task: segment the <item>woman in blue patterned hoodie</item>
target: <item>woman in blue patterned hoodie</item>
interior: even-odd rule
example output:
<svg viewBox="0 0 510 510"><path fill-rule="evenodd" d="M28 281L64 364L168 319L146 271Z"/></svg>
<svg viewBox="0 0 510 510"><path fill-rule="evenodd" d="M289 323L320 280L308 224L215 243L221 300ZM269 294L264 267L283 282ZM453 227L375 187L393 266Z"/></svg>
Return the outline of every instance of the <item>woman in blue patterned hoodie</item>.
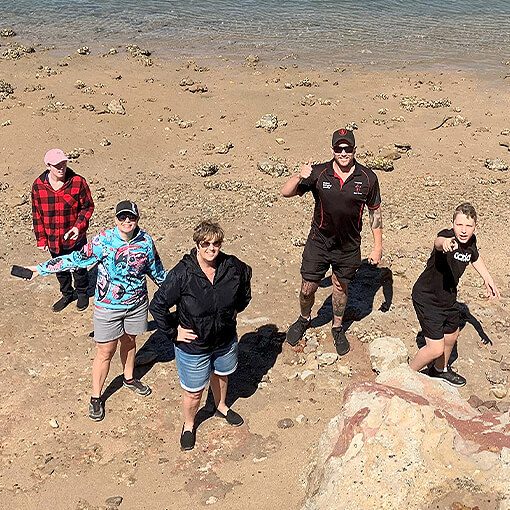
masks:
<svg viewBox="0 0 510 510"><path fill-rule="evenodd" d="M124 375L123 386L145 397L151 393L150 387L133 377L134 363L136 351L136 335L147 331L148 297L146 276L150 277L158 286L165 280L166 274L150 234L138 227L139 213L136 204L130 201L123 201L116 205L115 227L101 232L93 238L80 250L50 260L36 266L30 267L34 274L44 276L63 271L70 271L98 264L98 274L95 295L94 322L94 338L97 349L92 369L92 395L89 407L89 417L96 422L102 420L105 415L104 402L101 397L103 387L108 374L111 360L120 341L120 354Z"/></svg>

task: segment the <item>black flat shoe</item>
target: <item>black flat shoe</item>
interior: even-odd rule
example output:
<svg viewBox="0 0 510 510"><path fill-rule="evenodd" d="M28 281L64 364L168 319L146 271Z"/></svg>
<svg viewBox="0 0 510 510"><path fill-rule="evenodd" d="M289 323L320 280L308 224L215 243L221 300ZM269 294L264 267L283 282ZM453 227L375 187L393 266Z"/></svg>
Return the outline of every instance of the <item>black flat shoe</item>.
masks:
<svg viewBox="0 0 510 510"><path fill-rule="evenodd" d="M180 442L181 449L185 451L188 451L193 449L195 445L196 437L195 431L184 431L184 425L181 433Z"/></svg>
<svg viewBox="0 0 510 510"><path fill-rule="evenodd" d="M229 408L226 415L222 413L218 410L216 410L216 414L221 417L225 419L229 424L236 427L240 426L244 423L244 419L237 413Z"/></svg>

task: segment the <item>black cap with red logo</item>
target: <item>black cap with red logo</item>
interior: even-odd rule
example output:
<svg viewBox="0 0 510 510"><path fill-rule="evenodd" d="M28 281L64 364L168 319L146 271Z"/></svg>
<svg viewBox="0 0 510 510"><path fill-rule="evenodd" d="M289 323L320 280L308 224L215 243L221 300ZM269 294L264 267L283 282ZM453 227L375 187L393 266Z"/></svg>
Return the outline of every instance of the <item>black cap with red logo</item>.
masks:
<svg viewBox="0 0 510 510"><path fill-rule="evenodd" d="M335 131L332 136L332 147L340 143L345 143L351 146L355 146L355 139L353 131L345 129L346 128L342 128Z"/></svg>

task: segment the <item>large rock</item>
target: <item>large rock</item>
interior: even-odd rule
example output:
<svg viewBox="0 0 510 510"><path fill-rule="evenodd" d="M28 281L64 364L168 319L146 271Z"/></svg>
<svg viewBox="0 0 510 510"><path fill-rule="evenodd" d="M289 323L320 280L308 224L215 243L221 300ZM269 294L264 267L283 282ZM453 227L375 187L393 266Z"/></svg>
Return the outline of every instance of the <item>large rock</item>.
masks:
<svg viewBox="0 0 510 510"><path fill-rule="evenodd" d="M378 373L394 369L400 365L408 362L408 352L403 341L397 338L385 336L376 339L369 344L370 359L373 370Z"/></svg>
<svg viewBox="0 0 510 510"><path fill-rule="evenodd" d="M434 505L447 501L468 504L490 499L496 505L489 508L509 509L510 496L510 420L509 415L489 412L481 413L471 407L456 390L411 370L408 366L402 365L391 371L383 372L375 382L364 382L353 385L345 393L341 413L330 422L320 441L318 455L310 470L308 497L304 505L303 510L371 510L418 510L443 507Z"/></svg>

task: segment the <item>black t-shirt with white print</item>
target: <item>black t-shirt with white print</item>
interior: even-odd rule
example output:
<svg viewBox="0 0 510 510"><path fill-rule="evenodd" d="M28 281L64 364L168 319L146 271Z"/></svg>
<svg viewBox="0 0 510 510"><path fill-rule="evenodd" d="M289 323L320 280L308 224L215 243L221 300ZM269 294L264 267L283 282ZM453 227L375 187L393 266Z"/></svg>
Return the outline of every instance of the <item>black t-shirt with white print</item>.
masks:
<svg viewBox="0 0 510 510"><path fill-rule="evenodd" d="M320 238L327 248L339 248L344 252L348 253L359 249L361 242L362 218L365 205L371 210L379 209L381 202L379 183L375 173L356 161L353 173L344 182L333 170L333 159L325 163L313 165L311 175L299 183L297 190L298 194L302 195L307 192L312 192L315 200L315 206L312 224L311 236Z"/></svg>
<svg viewBox="0 0 510 510"><path fill-rule="evenodd" d="M455 305L457 294L457 285L468 264L474 262L478 259L479 255L476 243L476 237L474 234L467 243L461 244L457 239L458 249L451 252L443 252L434 248L429 258L425 269L416 282L413 288L412 295L413 299L419 303L432 305L442 307L450 307ZM454 238L455 236L453 229L444 229L437 234L437 237Z"/></svg>

